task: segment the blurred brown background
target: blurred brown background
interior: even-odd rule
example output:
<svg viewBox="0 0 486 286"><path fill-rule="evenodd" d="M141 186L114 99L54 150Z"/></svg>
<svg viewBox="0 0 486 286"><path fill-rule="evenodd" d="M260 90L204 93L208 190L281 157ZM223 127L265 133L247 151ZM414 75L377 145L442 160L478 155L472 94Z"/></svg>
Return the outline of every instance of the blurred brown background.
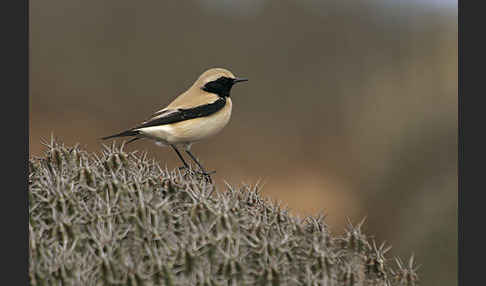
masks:
<svg viewBox="0 0 486 286"><path fill-rule="evenodd" d="M217 170L215 178L222 190L224 181L236 186L263 182L265 195L290 207L295 214L303 215L324 212L333 233L341 233L348 217L355 223L367 215L366 232L393 245L392 254L407 258L413 251L421 266L422 285L456 285L457 269L457 10L455 1L443 0L281 1L248 0L218 1L204 0L182 1L74 0L36 0L30 2L31 23L30 62L30 155L42 155L41 138L49 138L51 133L70 145L77 143L91 151L100 151L100 138L132 126L162 107L192 84L199 74L210 67L223 67L251 80L234 88L232 95L234 106L232 121L222 133L192 148L208 169ZM138 141L128 146L128 150L146 150L163 165L173 168L179 165L176 155L169 148L160 148L149 142Z"/></svg>

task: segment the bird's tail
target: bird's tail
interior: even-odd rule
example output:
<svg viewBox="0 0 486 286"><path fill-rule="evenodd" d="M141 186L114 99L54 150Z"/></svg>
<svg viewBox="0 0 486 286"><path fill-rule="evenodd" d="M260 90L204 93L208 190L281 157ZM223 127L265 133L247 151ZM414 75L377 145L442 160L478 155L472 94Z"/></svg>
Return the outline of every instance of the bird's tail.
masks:
<svg viewBox="0 0 486 286"><path fill-rule="evenodd" d="M103 140L111 139L112 138L121 137L134 136L139 135L139 131L135 130L128 130L120 133L116 134L101 138ZM139 138L135 138L130 141L135 140Z"/></svg>

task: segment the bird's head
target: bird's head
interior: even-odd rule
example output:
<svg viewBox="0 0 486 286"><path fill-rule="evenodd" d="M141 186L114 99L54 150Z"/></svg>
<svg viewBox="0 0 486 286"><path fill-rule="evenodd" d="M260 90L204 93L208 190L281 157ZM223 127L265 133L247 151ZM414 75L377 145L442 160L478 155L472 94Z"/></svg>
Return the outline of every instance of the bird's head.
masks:
<svg viewBox="0 0 486 286"><path fill-rule="evenodd" d="M227 70L222 68L213 68L206 71L200 75L195 84L199 88L207 92L216 94L222 97L229 97L231 89L235 83L247 81L247 79L243 78L235 77L234 74Z"/></svg>

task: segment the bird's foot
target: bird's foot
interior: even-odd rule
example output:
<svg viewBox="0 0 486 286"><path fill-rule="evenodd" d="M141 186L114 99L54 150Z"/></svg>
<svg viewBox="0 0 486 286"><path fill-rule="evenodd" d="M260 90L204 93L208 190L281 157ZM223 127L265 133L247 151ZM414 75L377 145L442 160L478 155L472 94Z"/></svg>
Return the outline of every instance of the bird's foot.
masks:
<svg viewBox="0 0 486 286"><path fill-rule="evenodd" d="M178 166L178 170L184 171L182 170L190 171L190 168L186 166L180 166L179 168Z"/></svg>
<svg viewBox="0 0 486 286"><path fill-rule="evenodd" d="M191 172L202 175L210 175L216 173L215 169L214 171L204 172L206 171L196 171L186 166L181 166L177 168L179 169L177 170L183 170Z"/></svg>
<svg viewBox="0 0 486 286"><path fill-rule="evenodd" d="M209 176L216 173L216 171L212 171L206 172L202 171L201 173L201 171L197 171L196 173L201 175L208 176Z"/></svg>
<svg viewBox="0 0 486 286"><path fill-rule="evenodd" d="M196 174L202 176L208 183L213 184L213 179L212 181L211 174L217 173L215 172L217 171L212 171L208 172L204 171L195 171Z"/></svg>
<svg viewBox="0 0 486 286"><path fill-rule="evenodd" d="M204 172L206 171L195 171L196 174L203 176L203 178L207 180L207 183L208 181L211 185L213 182L211 177L211 173L212 174L216 173L216 171Z"/></svg>
<svg viewBox="0 0 486 286"><path fill-rule="evenodd" d="M212 182L211 175L217 172L215 171L211 171L207 172L203 171L196 171L186 166L182 166L178 168L178 169L182 171L186 171L187 173L196 175L200 175L207 179L211 184Z"/></svg>

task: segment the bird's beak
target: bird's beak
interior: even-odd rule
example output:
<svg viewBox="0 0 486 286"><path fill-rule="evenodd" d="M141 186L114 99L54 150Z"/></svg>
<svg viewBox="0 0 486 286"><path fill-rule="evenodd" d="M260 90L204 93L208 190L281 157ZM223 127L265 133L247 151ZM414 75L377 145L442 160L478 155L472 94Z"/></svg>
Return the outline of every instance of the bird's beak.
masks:
<svg viewBox="0 0 486 286"><path fill-rule="evenodd" d="M249 80L245 78L234 78L233 80L233 84L240 82L244 82Z"/></svg>

